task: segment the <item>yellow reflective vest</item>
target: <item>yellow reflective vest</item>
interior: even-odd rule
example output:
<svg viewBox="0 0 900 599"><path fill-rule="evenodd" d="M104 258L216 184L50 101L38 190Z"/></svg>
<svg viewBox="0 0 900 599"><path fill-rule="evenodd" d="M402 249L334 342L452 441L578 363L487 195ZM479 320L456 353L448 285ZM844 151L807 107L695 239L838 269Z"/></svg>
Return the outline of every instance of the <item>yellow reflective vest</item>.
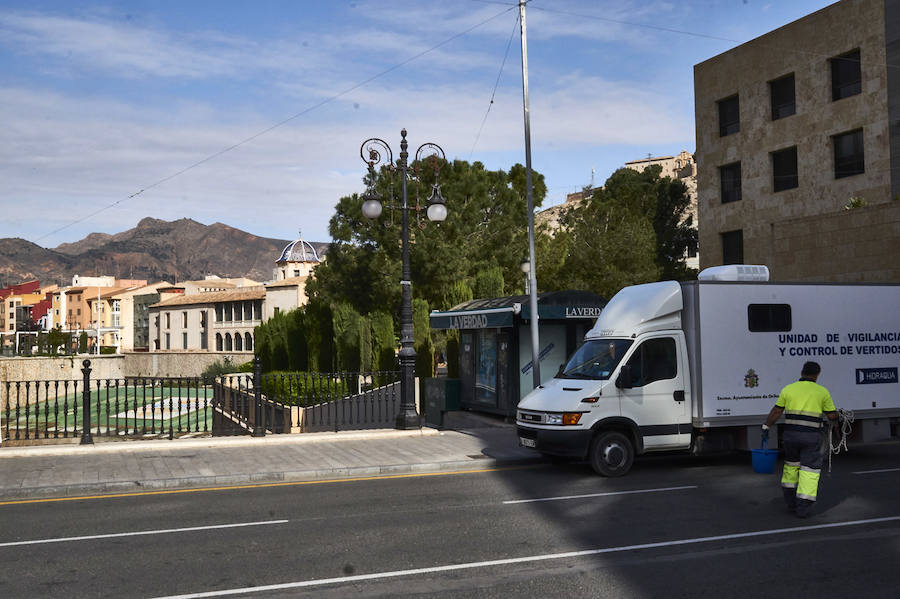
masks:
<svg viewBox="0 0 900 599"><path fill-rule="evenodd" d="M837 411L835 406L828 390L824 387L811 380L802 378L798 381L783 387L775 406L783 408L785 413L785 430L814 431L821 427L823 413Z"/></svg>

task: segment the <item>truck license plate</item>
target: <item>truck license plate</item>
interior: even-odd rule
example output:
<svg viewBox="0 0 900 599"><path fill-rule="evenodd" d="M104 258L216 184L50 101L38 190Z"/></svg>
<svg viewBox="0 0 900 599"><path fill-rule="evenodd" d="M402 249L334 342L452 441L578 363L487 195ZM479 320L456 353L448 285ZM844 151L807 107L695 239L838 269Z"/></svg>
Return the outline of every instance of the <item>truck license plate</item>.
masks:
<svg viewBox="0 0 900 599"><path fill-rule="evenodd" d="M520 440L520 444L525 447L535 448L536 446L536 440L520 437L519 440Z"/></svg>

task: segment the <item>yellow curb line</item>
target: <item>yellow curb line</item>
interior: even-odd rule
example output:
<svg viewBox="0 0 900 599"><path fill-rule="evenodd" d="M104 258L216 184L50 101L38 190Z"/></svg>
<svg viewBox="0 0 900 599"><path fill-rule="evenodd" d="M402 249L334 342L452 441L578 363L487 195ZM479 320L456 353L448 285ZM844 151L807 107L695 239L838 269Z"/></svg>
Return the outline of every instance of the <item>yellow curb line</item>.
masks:
<svg viewBox="0 0 900 599"><path fill-rule="evenodd" d="M511 470L530 468L535 466L533 465L457 471L403 474L308 481L296 481L199 488L191 489L178 489L160 490L86 496L0 501L0 506L40 503L133 497L149 495L158 495L232 490L322 484L340 483L440 476L471 474Z"/></svg>

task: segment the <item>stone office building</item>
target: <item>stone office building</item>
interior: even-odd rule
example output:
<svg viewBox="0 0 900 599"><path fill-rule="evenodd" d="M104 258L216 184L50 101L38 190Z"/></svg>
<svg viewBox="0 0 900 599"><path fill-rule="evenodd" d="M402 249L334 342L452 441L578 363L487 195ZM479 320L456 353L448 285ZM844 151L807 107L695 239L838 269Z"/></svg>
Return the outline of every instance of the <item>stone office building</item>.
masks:
<svg viewBox="0 0 900 599"><path fill-rule="evenodd" d="M730 263L768 264L773 279L807 281L900 281L900 145L900 70L894 66L900 64L900 0L843 0L699 64L694 67L698 179L700 268Z"/></svg>
<svg viewBox="0 0 900 599"><path fill-rule="evenodd" d="M261 287L231 291L201 293L172 297L151 306L149 310L150 324L151 351L176 351L229 352L254 351L254 328L262 323L262 313L266 290Z"/></svg>

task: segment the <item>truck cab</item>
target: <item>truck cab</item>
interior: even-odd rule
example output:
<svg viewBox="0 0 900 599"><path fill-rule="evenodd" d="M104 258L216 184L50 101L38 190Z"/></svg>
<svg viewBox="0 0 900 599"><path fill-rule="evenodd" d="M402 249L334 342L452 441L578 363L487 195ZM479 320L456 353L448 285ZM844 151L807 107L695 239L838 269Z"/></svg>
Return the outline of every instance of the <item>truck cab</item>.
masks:
<svg viewBox="0 0 900 599"><path fill-rule="evenodd" d="M635 456L650 451L688 449L692 440L690 372L685 336L681 328L682 296L680 283L669 281L625 288L616 295L603 310L582 344L555 377L523 398L517 408L517 428L521 444L546 454L589 459L593 469L604 476L620 476L628 472Z"/></svg>

